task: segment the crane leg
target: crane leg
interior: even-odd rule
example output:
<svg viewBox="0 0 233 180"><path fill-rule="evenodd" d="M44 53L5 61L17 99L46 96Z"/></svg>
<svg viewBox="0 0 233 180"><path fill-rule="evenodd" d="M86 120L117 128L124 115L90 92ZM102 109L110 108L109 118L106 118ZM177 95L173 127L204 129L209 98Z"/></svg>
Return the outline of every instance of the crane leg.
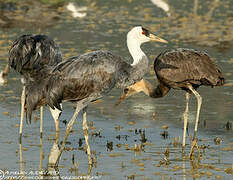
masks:
<svg viewBox="0 0 233 180"><path fill-rule="evenodd" d="M200 151L199 147L197 143L197 137L196 139L197 131L198 123L199 119L199 115L202 102L202 98L196 90L190 85L189 88L196 97L197 99L197 112L196 116L195 127L194 132L193 139L190 152L189 156L191 160L192 159L194 151L195 146L196 147L200 158Z"/></svg>
<svg viewBox="0 0 233 180"><path fill-rule="evenodd" d="M40 109L40 138L42 138L43 130L43 106L41 106Z"/></svg>
<svg viewBox="0 0 233 180"><path fill-rule="evenodd" d="M89 141L88 131L87 116L87 108L86 106L83 110L83 130L86 144L87 148L88 160L89 165L92 165L92 160Z"/></svg>
<svg viewBox="0 0 233 180"><path fill-rule="evenodd" d="M202 102L202 98L196 90L190 85L189 88L196 97L197 99L197 106L198 104L196 117L195 126L193 138L194 140L196 137L197 131L199 118L200 110Z"/></svg>
<svg viewBox="0 0 233 180"><path fill-rule="evenodd" d="M183 135L183 139L182 150L184 153L185 143L186 133L188 118L188 114L189 106L188 108L189 104L190 94L189 92L186 92L186 108L184 114L183 113L184 119L184 124Z"/></svg>
<svg viewBox="0 0 233 180"><path fill-rule="evenodd" d="M59 162L60 157L65 147L66 142L70 133L72 129L72 127L80 111L87 106L84 102L80 101L79 101L76 106L75 112L74 113L72 117L67 126L65 136L62 143L59 153L58 157L57 158L55 167L56 166L57 166Z"/></svg>
<svg viewBox="0 0 233 180"><path fill-rule="evenodd" d="M7 76L9 71L9 65L7 64L2 72L3 72L3 76Z"/></svg>
<svg viewBox="0 0 233 180"><path fill-rule="evenodd" d="M24 85L23 88L21 98L21 112L20 121L19 136L19 142L21 145L22 141L22 134L23 126L24 112L25 98L25 91L26 87Z"/></svg>
<svg viewBox="0 0 233 180"><path fill-rule="evenodd" d="M59 137L59 118L62 112L62 111L59 110L55 108L54 111L51 107L50 110L50 111L53 117L55 123L56 133L56 139L60 138ZM60 104L60 105L62 109L62 104Z"/></svg>

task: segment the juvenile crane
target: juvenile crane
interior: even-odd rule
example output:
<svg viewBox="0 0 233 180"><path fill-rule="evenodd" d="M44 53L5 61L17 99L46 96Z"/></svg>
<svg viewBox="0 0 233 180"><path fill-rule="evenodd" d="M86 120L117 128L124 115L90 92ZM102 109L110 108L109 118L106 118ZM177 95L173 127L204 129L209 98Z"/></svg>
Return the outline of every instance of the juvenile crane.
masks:
<svg viewBox="0 0 233 180"><path fill-rule="evenodd" d="M21 114L19 134L19 139L21 143L22 136L23 120L24 114L25 92L25 85L32 82L36 83L40 79L49 71L51 67L56 65L62 61L62 56L60 48L58 44L53 40L45 35L22 35L13 42L11 47L9 51L9 60L8 65L23 76L22 82L23 84L23 89L21 99ZM42 122L43 114L42 116L43 110L41 106L41 117L40 132L42 137ZM57 119L52 112L52 114L56 123L56 129L57 127Z"/></svg>
<svg viewBox="0 0 233 180"><path fill-rule="evenodd" d="M147 80L143 80L125 89L122 94L116 105L120 104L124 99L136 93L143 91L147 95L153 98L157 98L164 97L168 93L171 88L178 89L186 91L186 108L184 114L184 120L183 143L183 150L185 146L185 140L186 132L188 117L188 109L190 94L192 93L196 96L197 100L197 108L195 125L194 134L194 140L196 137L197 129L198 127L199 115L202 102L202 98L197 91L198 87L203 85L212 87L217 86L222 86L225 80L223 75L209 55L204 52L199 51L191 49L180 48L175 50L168 50L159 54L156 58L154 62L154 70L156 74L158 81L159 85L155 89Z"/></svg>
<svg viewBox="0 0 233 180"><path fill-rule="evenodd" d="M152 34L146 29L138 25L130 30L127 35L127 45L130 53L133 58L133 63L131 64L126 63L121 57L110 52L101 50L88 53L75 57L73 57L65 61L60 63L44 78L40 80L40 83L32 83L26 87L26 107L27 117L30 119L33 110L42 105L47 104L52 108L62 110L60 104L64 101L69 101L77 103L75 112L74 113L66 128L66 134L60 151L62 152L69 133L76 118L79 112L83 109L85 113L87 105L91 102L101 98L109 92L115 87L120 88L125 88L141 80L148 69L149 64L147 57L140 48L141 44L150 41L154 41L166 43L168 42ZM87 134L86 116L83 116L83 121L84 135ZM92 162L90 153L90 149L87 149L89 163ZM85 136L86 144L88 144L88 136Z"/></svg>

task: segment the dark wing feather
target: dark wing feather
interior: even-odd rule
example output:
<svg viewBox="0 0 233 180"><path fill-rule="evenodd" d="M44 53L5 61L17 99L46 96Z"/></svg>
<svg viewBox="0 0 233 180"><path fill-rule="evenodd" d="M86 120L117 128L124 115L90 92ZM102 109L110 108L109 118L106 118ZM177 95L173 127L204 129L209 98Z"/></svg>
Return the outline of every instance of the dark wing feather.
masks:
<svg viewBox="0 0 233 180"><path fill-rule="evenodd" d="M106 51L94 51L86 54L70 58L60 63L56 66L51 71L46 73L40 81L36 82L30 82L26 87L26 107L29 120L33 110L37 108L39 105L48 104L52 108L56 107L56 108L61 110L60 103L63 101L78 101L86 98L94 100L101 98L105 94L109 92L116 84L119 80L119 68L123 68L121 67L128 64L118 56L114 55L110 52Z"/></svg>
<svg viewBox="0 0 233 180"><path fill-rule="evenodd" d="M69 59L61 63L53 70L53 74L50 79L48 83L47 96L46 94L48 104L53 108L55 106L57 109L62 100L71 101L78 101L87 97L91 97L95 99L102 97L106 93L107 93L115 86L116 82L117 68L117 64L115 60L113 55L109 52L103 51L94 51L96 52L89 53Z"/></svg>
<svg viewBox="0 0 233 180"><path fill-rule="evenodd" d="M46 66L53 66L57 64L62 61L62 55L60 49L60 48L53 40L48 37L44 35L22 35L14 41L9 51L9 66L16 70L18 72L27 77L28 76L32 75L34 71L39 71Z"/></svg>
<svg viewBox="0 0 233 180"><path fill-rule="evenodd" d="M210 86L222 85L224 82L224 78L222 74L218 68L213 61L206 53L190 49L179 49L175 50L170 50L162 53L155 59L154 66L155 71L157 76L160 80L165 81L167 85L171 84L171 87L178 83L182 84L183 83L190 83L194 84L198 86L203 84L204 85L212 85Z"/></svg>

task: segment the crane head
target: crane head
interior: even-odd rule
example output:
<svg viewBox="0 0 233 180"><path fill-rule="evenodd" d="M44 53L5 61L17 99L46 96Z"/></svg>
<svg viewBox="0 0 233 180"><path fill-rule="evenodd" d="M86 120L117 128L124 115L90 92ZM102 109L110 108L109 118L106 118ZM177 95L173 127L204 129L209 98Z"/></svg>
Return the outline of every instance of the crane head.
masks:
<svg viewBox="0 0 233 180"><path fill-rule="evenodd" d="M148 96L150 96L151 92L153 92L155 88L153 86L150 82L144 79L141 80L130 86L129 86L123 90L123 92L118 100L115 104L115 106L117 106L123 101L127 98L135 94L142 92Z"/></svg>
<svg viewBox="0 0 233 180"><path fill-rule="evenodd" d="M151 33L150 32L149 30L141 26L137 26L133 28L128 32L127 37L129 39L135 39L141 44L145 42L154 41L163 43L167 43L169 42Z"/></svg>
<svg viewBox="0 0 233 180"><path fill-rule="evenodd" d="M123 92L120 97L115 104L115 108L117 106L128 97L134 94L138 93L135 89L131 87L128 87L124 89Z"/></svg>

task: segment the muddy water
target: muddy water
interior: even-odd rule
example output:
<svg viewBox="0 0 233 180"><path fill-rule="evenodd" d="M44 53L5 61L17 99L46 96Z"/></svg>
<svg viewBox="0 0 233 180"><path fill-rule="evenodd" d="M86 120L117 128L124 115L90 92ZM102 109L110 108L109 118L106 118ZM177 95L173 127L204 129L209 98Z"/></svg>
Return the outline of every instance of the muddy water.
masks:
<svg viewBox="0 0 233 180"><path fill-rule="evenodd" d="M206 50L214 59L223 72L226 78L226 86L218 88L201 87L199 91L203 98L198 131L199 146L202 146L200 159L195 159L191 161L186 157L182 157L181 149L178 137L182 137L183 123L182 114L185 108L185 92L171 90L166 97L159 99L150 99L143 94L139 94L129 98L116 109L114 105L122 90L114 90L98 104L91 104L88 109L88 118L91 149L95 160L95 165L89 173L91 179L206 179L232 179L233 149L233 129L227 130L226 123L232 124L233 114L233 36L232 1L228 0L222 1L193 1L189 0L175 1L168 1L169 11L163 10L149 0L123 1L82 1L81 6L87 6L86 17L82 18L73 18L70 13L66 11L65 5L58 9L60 19L50 22L51 26L38 28L29 26L0 29L0 56L1 70L7 62L7 52L11 41L21 34L28 33L44 33L54 38L60 45L65 58L98 49L106 49L120 55L131 63L131 58L127 50L125 41L127 31L135 25L141 24L147 27L156 34L169 41L168 45L153 43L144 44L142 48L152 61L161 51L169 48L186 47ZM19 126L21 84L19 75L11 70L6 87L1 85L0 104L0 169L10 173L12 177L23 169L26 177L38 177L38 171L45 172L47 168L48 156L53 145L55 134L54 122L47 108L45 108L44 134L42 143L39 137L39 115L36 111L34 121L30 126L25 124L22 147L18 145L18 124ZM84 177L88 174L88 159L84 149L85 145L80 115L74 127L60 161L57 174L63 179L67 179L67 176ZM65 122L71 118L73 110L73 105L67 102L64 106L64 111L60 119L61 138L65 135ZM196 110L196 100L193 96L190 101L189 124L189 134L192 135ZM157 84L155 75L151 72L146 75L146 79L155 85ZM190 150L190 139L187 140L186 156ZM135 149L135 145L143 144L141 150ZM215 138L221 138L220 144L215 142ZM161 129L165 124L169 128L165 130ZM169 152L169 157L165 152L167 148ZM178 143L173 143L176 137Z"/></svg>

